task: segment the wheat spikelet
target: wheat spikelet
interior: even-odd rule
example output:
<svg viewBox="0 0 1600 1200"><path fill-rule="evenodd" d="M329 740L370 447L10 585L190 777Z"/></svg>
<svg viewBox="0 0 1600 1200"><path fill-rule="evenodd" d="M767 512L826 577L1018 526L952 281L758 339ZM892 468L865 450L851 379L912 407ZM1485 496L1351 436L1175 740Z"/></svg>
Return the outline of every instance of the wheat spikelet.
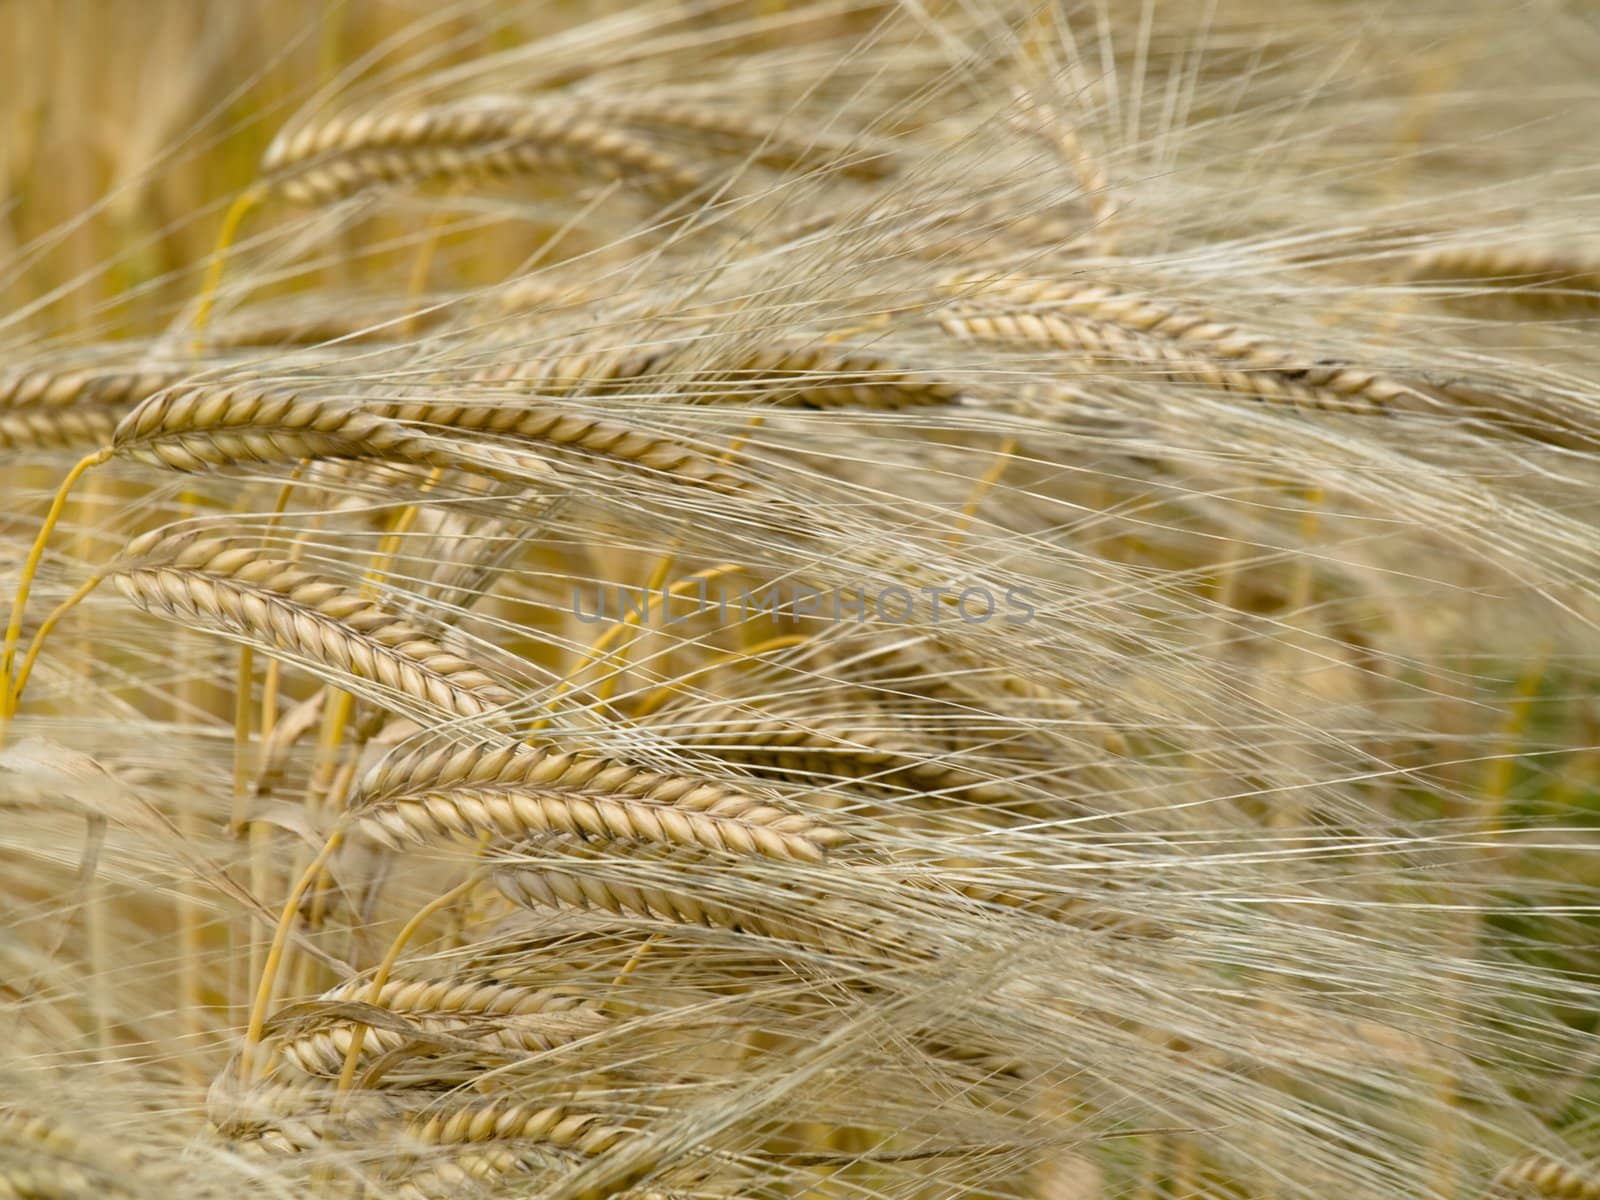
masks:
<svg viewBox="0 0 1600 1200"><path fill-rule="evenodd" d="M588 1154L602 1154L630 1135L628 1128L608 1125L602 1114L575 1112L560 1106L539 1107L527 1104L499 1100L455 1107L414 1119L407 1132L419 1142L436 1145L454 1145L513 1140L534 1140Z"/></svg>
<svg viewBox="0 0 1600 1200"><path fill-rule="evenodd" d="M1586 310L1600 305L1600 268L1593 260L1536 248L1483 244L1432 247L1415 255L1407 262L1407 273L1410 278L1442 280L1459 284L1469 282L1490 286L1498 296L1535 306L1558 310Z"/></svg>
<svg viewBox="0 0 1600 1200"><path fill-rule="evenodd" d="M244 311L208 325L203 337L206 347L213 349L244 349L262 347L304 347L336 342L352 345L398 343L422 331L443 324L450 316L449 304L408 301L404 303L355 296L337 308L322 312L306 312L303 305L288 311Z"/></svg>
<svg viewBox="0 0 1600 1200"><path fill-rule="evenodd" d="M51 368L38 367L9 370L0 374L0 410L59 408L86 405L121 408L141 400L183 378L185 372L175 369L104 367L79 367Z"/></svg>
<svg viewBox="0 0 1600 1200"><path fill-rule="evenodd" d="M242 1088L232 1070L218 1075L206 1093L206 1115L213 1129L223 1137L251 1151L264 1154L296 1154L321 1148L331 1141L364 1130L368 1132L404 1111L407 1098L375 1090L339 1094L326 1082L305 1077L257 1082Z"/></svg>
<svg viewBox="0 0 1600 1200"><path fill-rule="evenodd" d="M486 434L499 438L536 442L641 466L684 481L730 491L740 485L738 476L710 457L681 442L607 419L595 412L535 404L441 404L433 401L381 406L380 412L391 419L456 435Z"/></svg>
<svg viewBox="0 0 1600 1200"><path fill-rule="evenodd" d="M546 392L601 391L646 379L657 380L695 402L733 402L755 399L781 406L818 408L857 407L879 410L958 403L962 396L960 388L931 374L909 370L886 357L822 345L776 344L700 360L692 348L601 347L487 369L473 378L486 383L524 382Z"/></svg>
<svg viewBox="0 0 1600 1200"><path fill-rule="evenodd" d="M942 314L939 323L948 334L961 340L1060 349L1080 354L1090 361L1151 368L1151 374L1269 401L1322 410L1361 413L1381 413L1397 397L1418 395L1414 390L1390 383L1373 374L1341 366L1290 367L1280 357L1268 360L1279 365L1254 365L1247 356L1232 357L1195 352L1182 343L1130 331L1120 324L1047 312L989 313Z"/></svg>
<svg viewBox="0 0 1600 1200"><path fill-rule="evenodd" d="M462 1048L505 1056L540 1052L604 1030L609 1019L595 1004L569 994L502 983L438 979L390 979L373 999L369 985L357 979L325 992L292 1022L292 1029L278 1041L281 1056L308 1075L338 1078L359 1030L363 1030L362 1062L369 1062L412 1045L427 1046L432 1040L445 1049ZM352 1002L406 1017L403 1027L376 1027L343 1014Z"/></svg>
<svg viewBox="0 0 1600 1200"><path fill-rule="evenodd" d="M737 906L692 892L693 877L685 878L681 886L630 882L602 864L577 855L578 862L559 864L542 858L535 864L506 865L496 870L493 880L503 895L517 905L531 909L598 911L617 917L730 932L768 941L777 952L786 944L812 954L837 955L864 961L929 956L930 948L919 944L904 924L836 912L819 893L770 889L758 905ZM539 848L554 851L577 850L553 839ZM661 860L672 866L696 866L692 860Z"/></svg>
<svg viewBox="0 0 1600 1200"><path fill-rule="evenodd" d="M752 712L732 701L692 711L664 710L655 721L669 725L671 736L679 742L701 746L723 757L745 762L765 762L795 773L832 772L847 779L869 776L877 782L892 783L899 779L918 791L937 793L976 803L1003 803L1016 798L1017 789L991 781L959 764L941 760L938 753L894 728L874 728L860 722L837 717L769 716Z"/></svg>
<svg viewBox="0 0 1600 1200"><path fill-rule="evenodd" d="M1183 367L1201 382L1270 399L1305 397L1314 404L1326 393L1331 404L1363 404L1374 412L1399 400L1418 398L1416 389L1363 368L1314 360L1245 330L1216 313L1127 293L1087 280L1032 279L1008 276L985 278L965 274L946 282L945 288L958 292L979 311L960 308L940 322L955 337L1052 345L1133 361L1164 362ZM989 300L999 300L1008 311L984 311ZM1233 370L1228 363L1250 368L1247 372ZM1146 338L1172 345L1151 345Z"/></svg>
<svg viewBox="0 0 1600 1200"><path fill-rule="evenodd" d="M92 410L64 409L38 411L0 412L0 452L35 450L82 450L103 445L109 440L118 422L118 413Z"/></svg>
<svg viewBox="0 0 1600 1200"><path fill-rule="evenodd" d="M432 1164L403 1181L401 1196L438 1196L446 1183L483 1182L522 1172L541 1161L541 1151L563 1151L591 1158L606 1156L634 1135L630 1128L609 1124L603 1114L579 1112L565 1106L541 1105L504 1099L455 1106L414 1120L405 1131L410 1139L425 1146L475 1148ZM624 1190L652 1168L642 1162L634 1166L608 1170L603 1181L581 1193L583 1200L598 1200Z"/></svg>
<svg viewBox="0 0 1600 1200"><path fill-rule="evenodd" d="M278 1046L283 1057L306 1075L335 1079L340 1076L359 1029L362 1037L361 1066L401 1050L436 1045L443 1051L469 1052L475 1057L506 1058L541 1052L604 1030L607 1020L595 1012L572 1012L534 1019L526 1016L487 1020L483 1018L417 1017L408 1022L413 1029L379 1028L354 1022L335 1024L286 1036Z"/></svg>
<svg viewBox="0 0 1600 1200"><path fill-rule="evenodd" d="M588 119L578 107L467 103L403 112L332 118L276 139L261 162L266 180L292 200L310 204L326 203L374 184L419 179L521 174L543 171L627 182L672 200L701 189L705 182L698 173L644 141Z"/></svg>
<svg viewBox="0 0 1600 1200"><path fill-rule="evenodd" d="M842 838L839 831L712 782L648 770L607 759L562 752L551 747L485 742L458 748L400 754L380 762L359 785L352 805L365 829L396 844L452 834L492 833L507 837L568 833L576 836L701 846L730 853L815 861Z"/></svg>
<svg viewBox="0 0 1600 1200"><path fill-rule="evenodd" d="M318 576L295 564L263 558L255 545L189 533L163 534L159 531L133 543L112 576L123 594L142 609L201 624L239 637L258 640L279 651L317 663L337 673L376 683L392 696L462 717L482 717L511 702L514 694L468 660L442 646L414 626L340 584Z"/></svg>
<svg viewBox="0 0 1600 1200"><path fill-rule="evenodd" d="M497 1146L457 1152L442 1160L431 1156L428 1166L408 1174L395 1185L392 1194L404 1200L446 1200L463 1195L469 1195L508 1176L528 1170L530 1155L526 1149L519 1151Z"/></svg>
<svg viewBox="0 0 1600 1200"><path fill-rule="evenodd" d="M115 1146L92 1142L66 1125L17 1111L0 1109L0 1198L22 1200L92 1200L97 1197L124 1200L139 1193L124 1184L135 1184L143 1173L134 1156Z"/></svg>
<svg viewBox="0 0 1600 1200"><path fill-rule="evenodd" d="M826 409L852 406L878 410L890 410L923 405L944 405L958 402L962 395L960 387L927 374L909 370L885 357L861 352L843 351L820 345L765 347L737 356L726 369L726 378L738 395L771 396L777 404Z"/></svg>
<svg viewBox="0 0 1600 1200"><path fill-rule="evenodd" d="M81 449L105 445L125 410L181 379L185 373L177 370L85 367L48 368L42 367L13 370L0 374L0 450Z"/></svg>
<svg viewBox="0 0 1600 1200"><path fill-rule="evenodd" d="M1019 88L1018 97L1025 117L1056 150L1063 161L1075 174L1094 227L1092 241L1102 255L1115 255L1118 245L1116 223L1120 208L1103 169L1083 144L1076 125L1055 106L1043 102Z"/></svg>
<svg viewBox="0 0 1600 1200"><path fill-rule="evenodd" d="M343 458L434 464L447 457L424 438L383 417L345 401L250 384L198 386L153 396L122 419L112 441L117 452L153 465L190 472L243 463L293 463L302 459Z"/></svg>
<svg viewBox="0 0 1600 1200"><path fill-rule="evenodd" d="M627 346L619 347L603 345L583 350L581 340L578 345L561 353L504 363L474 372L473 383L526 385L542 394L553 395L602 393L647 375L658 366L665 356L662 350Z"/></svg>
<svg viewBox="0 0 1600 1200"><path fill-rule="evenodd" d="M1493 1184L1494 1194L1509 1197L1534 1197L1552 1200L1600 1200L1600 1178L1585 1169L1575 1168L1543 1155L1532 1155L1508 1166L1497 1174Z"/></svg>
<svg viewBox="0 0 1600 1200"><path fill-rule="evenodd" d="M116 452L150 464L188 472L248 463L288 464L304 460L347 459L450 467L515 481L548 473L548 465L538 456L504 443L519 441L578 451L641 467L699 485L726 490L739 486L738 477L690 446L592 414L546 406L377 401L364 403L268 387L236 385L223 387L205 386L154 396L123 418L112 439ZM478 434L497 435L501 444L471 437Z"/></svg>
<svg viewBox="0 0 1600 1200"><path fill-rule="evenodd" d="M323 993L321 999L329 1002L358 1001L394 1012L411 1014L515 1016L591 1009L590 1002L558 990L533 988L494 981L477 981L452 978L391 978L384 984L375 998L370 995L370 985L360 980L349 981Z"/></svg>

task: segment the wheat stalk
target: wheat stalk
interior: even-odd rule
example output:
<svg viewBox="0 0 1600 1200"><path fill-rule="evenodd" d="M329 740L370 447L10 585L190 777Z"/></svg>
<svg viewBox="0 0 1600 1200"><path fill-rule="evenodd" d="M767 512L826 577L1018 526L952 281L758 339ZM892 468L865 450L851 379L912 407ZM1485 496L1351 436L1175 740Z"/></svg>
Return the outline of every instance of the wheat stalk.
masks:
<svg viewBox="0 0 1600 1200"><path fill-rule="evenodd" d="M787 892L773 888L746 908L691 892L692 876L678 886L632 882L579 854L575 863L560 863L542 858L536 863L519 863L514 858L494 872L495 885L507 899L526 908L552 910L602 911L616 917L729 932L765 940L776 953L786 944L811 954L836 955L868 962L929 956L930 948L918 944L906 924L834 911L816 891ZM538 848L572 853L580 849L552 839ZM666 858L668 866L690 864Z"/></svg>

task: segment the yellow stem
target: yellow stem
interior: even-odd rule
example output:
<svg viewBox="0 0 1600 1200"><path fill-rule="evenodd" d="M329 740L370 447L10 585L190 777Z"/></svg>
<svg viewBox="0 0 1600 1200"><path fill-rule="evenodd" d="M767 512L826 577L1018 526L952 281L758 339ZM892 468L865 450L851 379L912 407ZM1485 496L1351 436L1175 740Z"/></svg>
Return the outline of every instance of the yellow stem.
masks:
<svg viewBox="0 0 1600 1200"><path fill-rule="evenodd" d="M417 257L414 261L407 286L407 294L410 310L407 322L407 332L415 334L421 329L421 311L418 303L424 293L439 239L440 231L450 217L444 213L437 213L430 219L428 232L419 248Z"/></svg>
<svg viewBox="0 0 1600 1200"><path fill-rule="evenodd" d="M479 881L475 874L460 884L426 904L413 915L394 940L374 974L366 995L366 1003L376 1005L399 957L410 940L431 916L470 891ZM348 1092L352 1086L367 1027L358 1023L354 1029L351 1044L346 1054L337 1087L338 1092Z"/></svg>
<svg viewBox="0 0 1600 1200"><path fill-rule="evenodd" d="M264 676L261 709L260 734L263 744L271 733L276 721L276 706L281 674L281 662L275 658L269 661ZM295 467L281 488L272 514L267 525L268 532L274 529L280 521L299 479L309 460L302 460Z"/></svg>
<svg viewBox="0 0 1600 1200"><path fill-rule="evenodd" d="M240 1080L247 1085L253 1082L254 1055L261 1042L276 979L290 931L300 904L305 894L342 842L343 829L335 829L292 888L283 906L257 987L240 1056Z"/></svg>
<svg viewBox="0 0 1600 1200"><path fill-rule="evenodd" d="M68 473L60 485L23 566L5 633L3 650L0 654L0 730L3 730L3 721L14 713L12 694L13 666L28 597L51 532L60 519L71 490L81 476L90 469L107 461L112 455L112 448L106 447L84 457Z"/></svg>
<svg viewBox="0 0 1600 1200"><path fill-rule="evenodd" d="M610 991L614 992L629 979L647 953L659 938L661 934L651 934L640 944L621 969L610 985Z"/></svg>
<svg viewBox="0 0 1600 1200"><path fill-rule="evenodd" d="M248 787L250 731L252 713L253 649L246 645L239 649L235 703L234 740L233 805L231 829L236 837L243 832L246 824L245 799Z"/></svg>
<svg viewBox="0 0 1600 1200"><path fill-rule="evenodd" d="M86 581L70 596L59 604L45 619L35 633L19 667L12 687L11 708L13 712L18 708L24 690L45 640L63 616L94 590L104 577L97 574Z"/></svg>
<svg viewBox="0 0 1600 1200"><path fill-rule="evenodd" d="M1007 436L1002 442L991 465L975 484L970 495L953 527L950 539L951 546L957 546L961 543L985 496L999 481L1015 453L1018 444L1015 438Z"/></svg>
<svg viewBox="0 0 1600 1200"><path fill-rule="evenodd" d="M195 331L204 331L208 325L216 295L220 287L225 267L227 254L245 217L259 202L265 194L265 188L259 184L249 188L237 197L225 215L203 284L199 303L194 320Z"/></svg>
<svg viewBox="0 0 1600 1200"><path fill-rule="evenodd" d="M639 610L630 609L620 620L595 639L553 692L550 701L552 705L577 686L577 677L602 656L631 628L650 616L655 592L651 590L646 592ZM742 569L738 564L722 564L682 578L667 589L668 596L677 596L697 584L736 573ZM620 667L596 688L600 699L609 699L621 671ZM550 718L546 717L532 723L531 730L543 729L549 725Z"/></svg>
<svg viewBox="0 0 1600 1200"><path fill-rule="evenodd" d="M639 719L656 711L689 680L711 672L729 663L805 643L811 639L811 634L785 634L772 637L748 647L726 652L698 667L653 690L631 714L633 719Z"/></svg>

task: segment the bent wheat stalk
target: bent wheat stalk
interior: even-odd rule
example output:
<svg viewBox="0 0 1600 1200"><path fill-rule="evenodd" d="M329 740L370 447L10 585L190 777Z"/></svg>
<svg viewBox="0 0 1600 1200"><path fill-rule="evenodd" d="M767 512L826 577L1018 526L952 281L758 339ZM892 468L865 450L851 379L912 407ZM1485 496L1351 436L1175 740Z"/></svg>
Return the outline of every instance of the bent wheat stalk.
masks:
<svg viewBox="0 0 1600 1200"><path fill-rule="evenodd" d="M436 465L441 455L425 438L348 401L247 384L207 385L155 395L128 414L117 426L112 442L115 452L150 464L188 472L244 463L294 463L303 459L352 458Z"/></svg>
<svg viewBox="0 0 1600 1200"><path fill-rule="evenodd" d="M569 909L606 912L612 916L729 932L795 947L811 954L834 955L870 962L928 957L934 952L907 922L857 912L842 912L817 890L765 886L760 899L747 906L705 897L705 880L689 872L695 866L721 867L674 852L672 856L640 854L655 866L665 863L684 871L682 886L628 880L618 868L638 864L634 859L608 867L604 858L585 853L583 846L558 837L540 842L538 861L524 861L508 853L493 875L495 885L511 902L531 909Z"/></svg>
<svg viewBox="0 0 1600 1200"><path fill-rule="evenodd" d="M1032 342L1070 349L1099 350L1134 361L1185 363L1206 382L1249 393L1253 385L1264 398L1277 398L1273 389L1307 389L1314 400L1324 394L1381 409L1397 400L1421 398L1416 388L1364 368L1318 359L1250 332L1214 312L1129 293L1089 281L963 275L946 281L945 288L962 296L955 311L940 323L955 336L987 340ZM1226 363L1249 369L1242 381ZM1149 346L1143 339L1170 344Z"/></svg>
<svg viewBox="0 0 1600 1200"><path fill-rule="evenodd" d="M734 390L731 399L746 395L761 397L772 396L778 404L824 409L850 406L879 410L891 410L924 405L944 405L959 402L962 389L929 373L910 370L888 358L863 352L842 351L821 344L763 347L738 358L724 372Z"/></svg>

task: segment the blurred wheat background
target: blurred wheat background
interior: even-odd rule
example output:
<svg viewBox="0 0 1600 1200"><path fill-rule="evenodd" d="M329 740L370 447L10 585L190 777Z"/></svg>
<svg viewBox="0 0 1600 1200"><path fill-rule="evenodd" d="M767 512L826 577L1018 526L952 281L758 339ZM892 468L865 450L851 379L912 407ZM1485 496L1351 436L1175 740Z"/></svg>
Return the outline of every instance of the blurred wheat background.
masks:
<svg viewBox="0 0 1600 1200"><path fill-rule="evenodd" d="M0 1197L575 1197L1079 1200L1600 1198L1600 185L1600 17L1578 0L1059 0L709 0L611 5L525 0L0 0L0 621Z"/></svg>

